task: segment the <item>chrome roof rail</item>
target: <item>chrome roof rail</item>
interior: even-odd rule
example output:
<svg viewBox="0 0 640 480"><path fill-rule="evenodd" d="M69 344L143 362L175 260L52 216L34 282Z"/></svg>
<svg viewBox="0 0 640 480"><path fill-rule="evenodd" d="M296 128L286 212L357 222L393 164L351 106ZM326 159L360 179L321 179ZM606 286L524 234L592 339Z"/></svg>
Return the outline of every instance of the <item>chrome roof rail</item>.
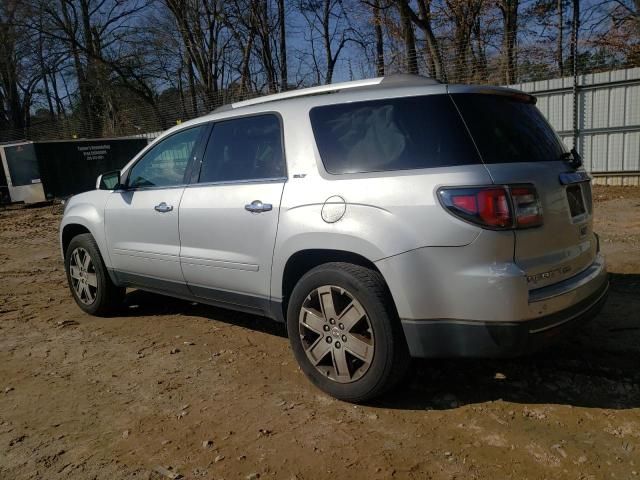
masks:
<svg viewBox="0 0 640 480"><path fill-rule="evenodd" d="M233 109L243 107L293 98L301 97L333 92L378 85L383 81L384 77L377 78L337 83L283 92L238 102L230 104Z"/></svg>
<svg viewBox="0 0 640 480"><path fill-rule="evenodd" d="M418 75L408 74L395 74L387 76L361 80L344 82L318 86L288 91L275 94L267 95L220 106L212 112L219 113L232 110L233 109L283 100L303 97L321 94L339 92L352 89L360 89L390 87L439 85L440 82L431 78Z"/></svg>

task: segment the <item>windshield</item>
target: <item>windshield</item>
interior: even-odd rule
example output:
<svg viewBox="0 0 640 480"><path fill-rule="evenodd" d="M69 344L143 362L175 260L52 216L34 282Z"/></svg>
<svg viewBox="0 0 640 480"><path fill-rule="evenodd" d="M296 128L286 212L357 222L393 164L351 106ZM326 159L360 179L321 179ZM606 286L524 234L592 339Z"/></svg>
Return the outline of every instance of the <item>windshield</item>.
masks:
<svg viewBox="0 0 640 480"><path fill-rule="evenodd" d="M522 162L537 162L561 160L566 151L565 147L559 138L535 105L511 96L480 94L453 94L452 98L460 111L480 152L483 162L488 164Z"/></svg>

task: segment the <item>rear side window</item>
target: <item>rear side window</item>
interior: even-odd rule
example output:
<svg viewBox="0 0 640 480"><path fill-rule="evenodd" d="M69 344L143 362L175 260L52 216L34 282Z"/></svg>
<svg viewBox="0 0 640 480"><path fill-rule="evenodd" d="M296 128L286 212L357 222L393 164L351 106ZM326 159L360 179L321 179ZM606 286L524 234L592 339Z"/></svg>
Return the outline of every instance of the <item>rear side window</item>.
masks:
<svg viewBox="0 0 640 480"><path fill-rule="evenodd" d="M280 124L278 117L272 114L265 114L228 120L215 123L205 153L199 183L280 178L286 176Z"/></svg>
<svg viewBox="0 0 640 480"><path fill-rule="evenodd" d="M480 152L483 162L489 164L499 163L557 161L565 150L564 146L551 127L535 105L518 98L506 96L482 94L453 94L452 98L458 107Z"/></svg>
<svg viewBox="0 0 640 480"><path fill-rule="evenodd" d="M329 173L337 174L445 167L480 163L477 153L454 105L448 95L431 95L427 96L398 98L315 107L310 112L311 123L319 152L325 168Z"/></svg>

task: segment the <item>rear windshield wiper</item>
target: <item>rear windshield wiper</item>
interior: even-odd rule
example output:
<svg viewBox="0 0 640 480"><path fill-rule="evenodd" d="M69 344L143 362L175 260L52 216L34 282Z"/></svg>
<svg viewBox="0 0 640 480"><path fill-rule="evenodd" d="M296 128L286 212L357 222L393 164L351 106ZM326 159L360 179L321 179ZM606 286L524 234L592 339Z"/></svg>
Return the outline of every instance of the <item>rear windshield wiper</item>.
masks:
<svg viewBox="0 0 640 480"><path fill-rule="evenodd" d="M583 163L582 158L575 148L573 148L567 152L563 152L560 156L560 160L566 160L572 167L576 169L580 167Z"/></svg>

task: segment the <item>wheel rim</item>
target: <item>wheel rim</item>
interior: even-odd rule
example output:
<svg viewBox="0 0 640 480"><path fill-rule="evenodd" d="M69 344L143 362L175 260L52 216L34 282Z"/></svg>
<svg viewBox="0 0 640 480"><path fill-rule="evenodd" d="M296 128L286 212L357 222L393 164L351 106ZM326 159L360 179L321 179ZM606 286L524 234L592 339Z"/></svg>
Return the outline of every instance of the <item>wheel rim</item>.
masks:
<svg viewBox="0 0 640 480"><path fill-rule="evenodd" d="M94 303L96 298L98 289L97 276L92 259L86 249L80 247L73 250L70 261L70 274L72 287L76 296L82 304L89 305Z"/></svg>
<svg viewBox="0 0 640 480"><path fill-rule="evenodd" d="M323 376L340 383L347 383L355 381L362 377L370 367L374 353L374 336L369 318L362 304L348 291L340 287L327 285L313 290L304 301L299 316L299 333L305 353L310 362Z"/></svg>

